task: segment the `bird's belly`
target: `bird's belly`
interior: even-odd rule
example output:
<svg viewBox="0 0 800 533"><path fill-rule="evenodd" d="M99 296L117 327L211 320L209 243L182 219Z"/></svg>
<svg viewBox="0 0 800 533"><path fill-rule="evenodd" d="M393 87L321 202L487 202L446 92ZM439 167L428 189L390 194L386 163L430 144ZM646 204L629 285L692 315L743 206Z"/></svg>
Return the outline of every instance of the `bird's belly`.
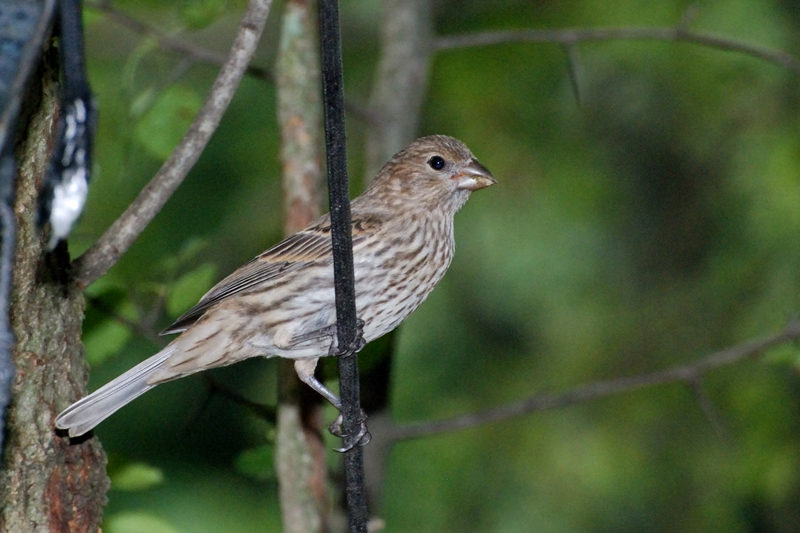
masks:
<svg viewBox="0 0 800 533"><path fill-rule="evenodd" d="M358 317L365 322L364 337L367 342L374 340L393 330L415 310L427 297L443 276L450 262L449 257L439 258L429 256L417 262L382 271L366 268L361 272L356 267L357 285L357 296L356 301Z"/></svg>
<svg viewBox="0 0 800 533"><path fill-rule="evenodd" d="M393 330L423 302L443 276L450 263L452 249L439 250L425 250L408 261L399 261L390 266L365 257L357 258L354 267L356 282L356 307L357 317L364 321L363 337L368 343ZM265 355L291 358L321 357L328 354L333 341L336 321L335 304L335 294L331 278L329 287L301 291L270 312L268 317L262 314L258 319L261 323L252 323L246 344Z"/></svg>

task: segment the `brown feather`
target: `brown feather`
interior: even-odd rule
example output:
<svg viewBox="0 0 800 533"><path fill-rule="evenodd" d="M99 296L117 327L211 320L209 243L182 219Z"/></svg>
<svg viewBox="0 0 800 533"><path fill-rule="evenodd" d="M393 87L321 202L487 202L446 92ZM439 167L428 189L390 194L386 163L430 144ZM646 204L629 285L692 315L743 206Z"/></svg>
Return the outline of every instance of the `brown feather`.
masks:
<svg viewBox="0 0 800 533"><path fill-rule="evenodd" d="M71 436L81 435L155 385L210 368L227 365L252 356L295 358L298 376L337 407L340 401L312 376L317 358L334 353L338 348L332 262L330 220L327 214L290 238L285 239L223 279L163 333L181 333L165 349L64 410L56 419L56 427L68 429ZM369 342L394 329L424 301L447 271L454 253L453 217L473 191L495 184L495 180L463 143L446 136L431 136L416 140L386 163L366 191L351 203L352 232L357 314L363 322L363 340Z"/></svg>
<svg viewBox="0 0 800 533"><path fill-rule="evenodd" d="M165 335L183 332L195 322L212 307L223 300L274 279L281 275L300 270L312 264L325 264L332 261L332 243L330 233L330 218L327 214L309 224L306 228L282 241L244 265L222 280L204 295L197 304L182 315L171 325L159 334ZM356 214L352 218L352 237L354 250L382 227L381 217L374 213Z"/></svg>

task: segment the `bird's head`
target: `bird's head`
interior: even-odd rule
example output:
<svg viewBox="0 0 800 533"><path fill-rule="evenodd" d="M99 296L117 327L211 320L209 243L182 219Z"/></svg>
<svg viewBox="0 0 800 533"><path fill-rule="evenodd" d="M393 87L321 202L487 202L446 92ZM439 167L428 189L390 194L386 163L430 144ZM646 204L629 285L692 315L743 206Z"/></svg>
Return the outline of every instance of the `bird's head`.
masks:
<svg viewBox="0 0 800 533"><path fill-rule="evenodd" d="M476 159L464 143L448 136L434 135L417 139L390 159L372 182L369 192L383 196L388 203L400 202L408 206L410 198L417 207L428 209L446 207L454 213L467 201L470 192L496 184L496 180L488 170Z"/></svg>

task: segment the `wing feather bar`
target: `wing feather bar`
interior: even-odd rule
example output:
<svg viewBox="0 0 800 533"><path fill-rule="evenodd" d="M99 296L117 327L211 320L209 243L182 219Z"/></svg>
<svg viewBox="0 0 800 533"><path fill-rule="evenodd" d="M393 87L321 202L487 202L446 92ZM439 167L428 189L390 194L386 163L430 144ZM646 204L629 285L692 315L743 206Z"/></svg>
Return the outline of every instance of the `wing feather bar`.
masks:
<svg viewBox="0 0 800 533"><path fill-rule="evenodd" d="M182 332L190 326L215 304L229 297L242 292L290 271L294 271L310 264L331 259L332 247L328 218L324 217L316 223L277 244L240 268L224 279L214 287L193 307L176 320L171 326L163 331L162 335ZM384 219L381 215L369 215L353 216L353 245L354 249L362 244L381 227Z"/></svg>
<svg viewBox="0 0 800 533"><path fill-rule="evenodd" d="M329 234L316 234L303 231L287 238L238 269L215 286L194 306L180 317L169 327L160 333L163 335L182 332L190 326L215 304L235 294L240 293L274 278L285 272L299 269L308 264L330 257L331 244Z"/></svg>

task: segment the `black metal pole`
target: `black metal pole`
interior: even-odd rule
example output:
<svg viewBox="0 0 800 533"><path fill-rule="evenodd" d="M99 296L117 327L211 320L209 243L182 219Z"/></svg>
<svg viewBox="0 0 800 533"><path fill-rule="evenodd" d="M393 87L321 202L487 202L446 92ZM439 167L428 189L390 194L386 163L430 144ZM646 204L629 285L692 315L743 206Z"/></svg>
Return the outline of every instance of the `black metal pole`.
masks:
<svg viewBox="0 0 800 533"><path fill-rule="evenodd" d="M355 352L357 333L357 325L348 178L347 171L343 84L338 0L319 0L319 17L326 144L333 250L333 259L336 299L338 345L342 354L339 358L340 392L342 403L343 428L345 435L355 435L359 433L362 423L357 359ZM357 444L344 453L344 464L349 524L351 532L366 533L368 519L364 481L362 448Z"/></svg>

